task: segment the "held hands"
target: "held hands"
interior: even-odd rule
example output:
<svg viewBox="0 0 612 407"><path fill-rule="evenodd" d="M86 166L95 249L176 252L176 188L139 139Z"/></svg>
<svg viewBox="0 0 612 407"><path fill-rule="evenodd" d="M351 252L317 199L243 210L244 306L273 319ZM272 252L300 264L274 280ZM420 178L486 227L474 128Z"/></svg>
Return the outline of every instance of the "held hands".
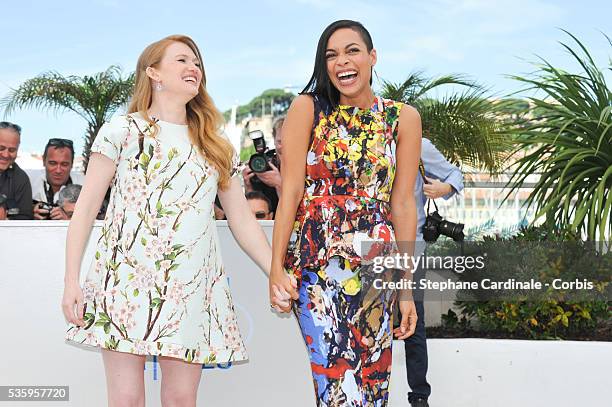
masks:
<svg viewBox="0 0 612 407"><path fill-rule="evenodd" d="M399 327L394 329L394 333L396 338L402 340L407 338L414 334L416 328L417 318L418 320L415 304L413 300L400 300L399 304L401 315L401 322Z"/></svg>
<svg viewBox="0 0 612 407"><path fill-rule="evenodd" d="M289 275L282 269L273 269L270 274L269 281L269 295L271 307L277 311L283 313L289 313L292 307L292 301L299 298L297 291L297 281L293 275Z"/></svg>
<svg viewBox="0 0 612 407"><path fill-rule="evenodd" d="M81 327L85 327L84 314L84 298L82 290L78 282L65 284L62 302L62 309L66 320L70 323Z"/></svg>
<svg viewBox="0 0 612 407"><path fill-rule="evenodd" d="M436 199L444 196L452 192L452 187L450 184L442 182L439 180L427 177L426 178L431 184L424 184L423 187L424 195L428 198L432 199Z"/></svg>

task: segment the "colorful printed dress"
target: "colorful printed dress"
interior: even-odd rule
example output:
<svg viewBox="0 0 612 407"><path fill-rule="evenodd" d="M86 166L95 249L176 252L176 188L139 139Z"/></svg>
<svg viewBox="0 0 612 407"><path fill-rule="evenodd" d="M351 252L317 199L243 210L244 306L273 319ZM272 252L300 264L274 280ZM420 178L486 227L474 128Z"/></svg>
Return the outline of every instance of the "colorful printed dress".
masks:
<svg viewBox="0 0 612 407"><path fill-rule="evenodd" d="M110 201L94 260L83 287L85 302L85 327L70 326L66 338L79 343L132 354L169 356L190 362L206 364L245 360L247 356L239 331L226 275L222 265L214 217L213 204L217 190L218 173L197 151L189 141L188 127L161 121L157 123L160 129L153 138L151 126L138 113L115 118L102 127L91 149L112 159L117 165ZM232 176L237 173L238 159L235 155Z"/></svg>
<svg viewBox="0 0 612 407"><path fill-rule="evenodd" d="M367 241L375 240L387 242L394 242L394 233L390 217L390 196L396 169L395 156L398 120L402 104L377 97L370 110L341 105L333 110L315 97L315 121L307 159L305 193L297 212L294 230L297 236L295 246L288 250L284 266L293 273L300 282L296 313L309 354L318 406L386 406L388 398L388 390L391 367L393 294L389 292L374 290L365 277L367 267L364 261Z"/></svg>

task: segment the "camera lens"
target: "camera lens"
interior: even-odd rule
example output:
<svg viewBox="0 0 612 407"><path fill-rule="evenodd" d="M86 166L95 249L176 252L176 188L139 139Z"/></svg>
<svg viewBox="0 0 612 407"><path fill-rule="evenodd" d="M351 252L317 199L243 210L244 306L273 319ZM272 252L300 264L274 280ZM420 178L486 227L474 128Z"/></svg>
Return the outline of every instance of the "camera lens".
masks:
<svg viewBox="0 0 612 407"><path fill-rule="evenodd" d="M249 166L253 172L264 172L268 170L269 168L266 157L264 155L260 154L255 154L250 158L249 162Z"/></svg>
<svg viewBox="0 0 612 407"><path fill-rule="evenodd" d="M455 241L463 241L464 239L463 228L464 230L464 224L459 223L455 223L444 220L440 223L439 228L440 234L447 236L451 238Z"/></svg>

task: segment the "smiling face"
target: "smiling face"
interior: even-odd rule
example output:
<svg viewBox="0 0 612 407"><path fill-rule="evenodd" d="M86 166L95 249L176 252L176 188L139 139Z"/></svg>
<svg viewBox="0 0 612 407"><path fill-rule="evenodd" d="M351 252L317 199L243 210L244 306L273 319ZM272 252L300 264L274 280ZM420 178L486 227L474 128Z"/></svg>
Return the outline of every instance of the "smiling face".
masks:
<svg viewBox="0 0 612 407"><path fill-rule="evenodd" d="M165 50L163 57L157 66L147 68L146 73L153 81L161 84L161 92L169 93L184 97L189 100L197 96L202 78L201 62L191 48L183 42L172 42ZM155 83L153 88L156 88Z"/></svg>
<svg viewBox="0 0 612 407"><path fill-rule="evenodd" d="M11 129L5 128L0 128L0 172L6 170L13 164L17 157L20 141L20 137L18 133Z"/></svg>
<svg viewBox="0 0 612 407"><path fill-rule="evenodd" d="M49 147L46 154L46 157L43 163L46 171L46 178L48 183L56 189L58 189L68 181L73 162L72 161L72 154L70 149L66 147Z"/></svg>
<svg viewBox="0 0 612 407"><path fill-rule="evenodd" d="M376 62L376 52L373 48L370 52L360 34L355 30L348 28L343 28L335 31L329 39L325 53L327 72L330 80L334 86L340 93L340 103L346 103L342 101L347 98L356 98L364 92L370 90L370 83L372 68Z"/></svg>

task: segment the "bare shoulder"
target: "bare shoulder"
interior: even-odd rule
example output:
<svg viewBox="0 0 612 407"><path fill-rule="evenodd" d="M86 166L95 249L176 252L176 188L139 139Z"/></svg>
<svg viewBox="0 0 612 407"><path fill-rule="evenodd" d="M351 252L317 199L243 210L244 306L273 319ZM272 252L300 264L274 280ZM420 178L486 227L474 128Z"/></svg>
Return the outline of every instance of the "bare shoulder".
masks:
<svg viewBox="0 0 612 407"><path fill-rule="evenodd" d="M420 139L422 135L422 131L421 118L419 113L415 107L408 105L403 105L400 112L399 116L398 133L398 140L411 140L416 138Z"/></svg>
<svg viewBox="0 0 612 407"><path fill-rule="evenodd" d="M399 114L400 120L401 120L405 122L410 122L419 123L421 122L421 118L419 113L417 109L414 107L410 105L404 104L402 108L401 107L400 116Z"/></svg>
<svg viewBox="0 0 612 407"><path fill-rule="evenodd" d="M293 101L290 107L290 111L304 112L308 112L313 113L314 111L313 96L305 94L299 94Z"/></svg>
<svg viewBox="0 0 612 407"><path fill-rule="evenodd" d="M293 101L287 114L287 119L285 122L284 127L293 128L295 127L307 129L309 133L314 120L314 105L312 96L302 94L304 95L298 95Z"/></svg>

